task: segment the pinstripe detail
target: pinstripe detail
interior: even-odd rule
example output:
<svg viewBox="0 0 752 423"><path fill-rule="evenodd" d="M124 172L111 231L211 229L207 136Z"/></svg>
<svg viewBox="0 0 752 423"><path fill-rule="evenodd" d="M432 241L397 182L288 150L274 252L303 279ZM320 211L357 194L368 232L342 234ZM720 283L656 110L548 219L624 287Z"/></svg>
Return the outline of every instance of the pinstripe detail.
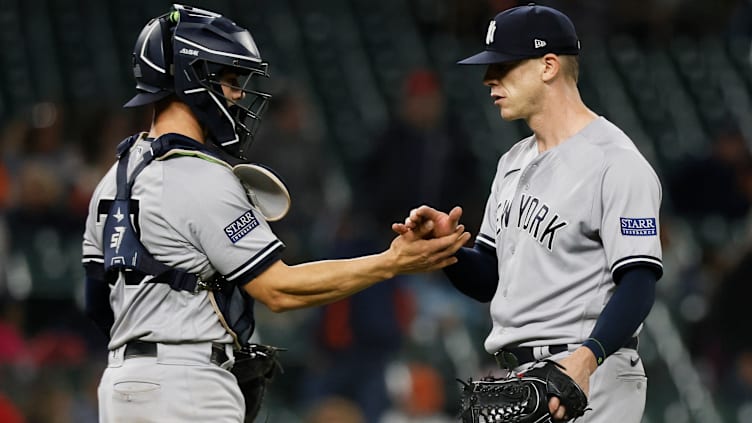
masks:
<svg viewBox="0 0 752 423"><path fill-rule="evenodd" d="M261 263L269 256L274 253L280 248L285 245L279 240L275 240L264 248L247 262L242 265L236 270L227 275L226 279L231 282L235 279L244 274L260 263Z"/></svg>
<svg viewBox="0 0 752 423"><path fill-rule="evenodd" d="M661 268L663 268L662 261L656 257L644 255L638 255L636 256L631 256L625 257L615 262L611 269L612 274L625 265L629 265L637 263L644 263Z"/></svg>

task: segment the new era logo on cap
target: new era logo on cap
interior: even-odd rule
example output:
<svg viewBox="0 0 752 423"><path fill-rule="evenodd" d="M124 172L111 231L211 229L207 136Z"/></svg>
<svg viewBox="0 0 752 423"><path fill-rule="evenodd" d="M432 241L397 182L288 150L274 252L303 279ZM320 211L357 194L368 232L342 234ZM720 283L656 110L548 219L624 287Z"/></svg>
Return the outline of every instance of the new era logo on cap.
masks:
<svg viewBox="0 0 752 423"><path fill-rule="evenodd" d="M548 53L568 55L579 55L579 41L573 24L569 18L561 12L552 8L531 3L525 6L520 6L508 9L496 15L494 19L488 24L485 40L486 47L484 51L459 62L461 64L486 64L512 62L530 58L540 57Z"/></svg>

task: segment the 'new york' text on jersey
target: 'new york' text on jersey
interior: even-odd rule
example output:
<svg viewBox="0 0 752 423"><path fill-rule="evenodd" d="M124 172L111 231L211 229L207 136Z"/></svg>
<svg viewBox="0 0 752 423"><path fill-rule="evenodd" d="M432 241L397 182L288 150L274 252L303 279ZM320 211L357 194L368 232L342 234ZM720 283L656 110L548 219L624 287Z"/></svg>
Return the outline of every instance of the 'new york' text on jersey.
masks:
<svg viewBox="0 0 752 423"><path fill-rule="evenodd" d="M531 136L517 143L500 159L477 242L495 250L498 258L499 283L491 305L493 328L484 345L490 354L507 345L536 346L583 342L592 330L598 316L615 289L613 274L630 265L640 263L662 269L658 219L661 196L660 182L652 168L625 134L604 118L598 118L573 137L545 152L539 153L535 138Z"/></svg>

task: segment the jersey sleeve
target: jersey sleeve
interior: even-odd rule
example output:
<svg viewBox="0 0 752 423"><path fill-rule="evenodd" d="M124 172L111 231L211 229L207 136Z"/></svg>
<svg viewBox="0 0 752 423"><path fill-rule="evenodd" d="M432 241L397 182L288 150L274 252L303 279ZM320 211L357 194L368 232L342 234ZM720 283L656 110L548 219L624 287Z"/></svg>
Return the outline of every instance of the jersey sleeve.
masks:
<svg viewBox="0 0 752 423"><path fill-rule="evenodd" d="M96 205L93 213L91 210L91 205L89 214L86 220L82 246L82 263L85 265L89 263L104 263L103 252L101 241L101 235L97 236L96 230L101 230L102 226L97 223Z"/></svg>
<svg viewBox="0 0 752 423"><path fill-rule="evenodd" d="M88 206L88 214L85 223L82 246L82 262L85 266L91 263L97 263L104 264L103 247L102 242L104 220L108 211L100 210L100 204L103 193L106 189L107 179L113 171L114 166L97 186L93 193Z"/></svg>
<svg viewBox="0 0 752 423"><path fill-rule="evenodd" d="M601 197L601 237L611 273L617 279L618 274L635 265L648 266L654 270L659 279L663 272L660 236L659 209L662 195L660 181L651 167L637 152L622 155L606 166L603 178Z"/></svg>
<svg viewBox="0 0 752 423"><path fill-rule="evenodd" d="M499 232L498 228L497 211L498 198L496 178L499 175L497 174L491 187L491 191L486 204L484 213L479 232L475 241L476 245L490 250L495 252L496 248L496 237Z"/></svg>
<svg viewBox="0 0 752 423"><path fill-rule="evenodd" d="M275 235L261 213L252 206L242 186L229 169L205 161L197 165L204 167L203 171L196 171L201 177L195 177L190 180L190 189L180 190L190 198L188 202L175 193L165 192L165 196L171 196L165 201L174 209L169 212L181 216L187 236L208 259L212 266L229 281L241 285L250 281L279 259L285 246ZM166 185L173 186L178 181L166 181ZM180 177L181 173L170 172L170 176ZM188 158L180 160L201 160Z"/></svg>

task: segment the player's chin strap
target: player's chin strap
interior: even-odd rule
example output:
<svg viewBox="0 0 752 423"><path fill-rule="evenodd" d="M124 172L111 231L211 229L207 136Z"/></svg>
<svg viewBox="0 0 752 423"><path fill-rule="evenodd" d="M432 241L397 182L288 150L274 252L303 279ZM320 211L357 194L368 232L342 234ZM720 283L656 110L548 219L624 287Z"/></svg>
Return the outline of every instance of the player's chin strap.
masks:
<svg viewBox="0 0 752 423"><path fill-rule="evenodd" d="M106 279L111 282L122 272L127 285L137 285L143 282L156 283L165 283L175 290L195 293L203 289L212 291L214 298L228 329L238 345L244 345L252 334L255 324L253 317L253 299L241 289L225 280L221 275L209 281L203 281L199 275L168 266L154 258L141 242L131 220L131 207L137 204L131 200L131 191L136 178L154 159L162 157L172 150L192 151L214 157L203 145L179 134L166 134L151 142L149 150L144 152L142 159L133 170L129 180L127 173L130 150L142 135L134 135L121 142L117 149L118 164L116 172L117 194L109 210L104 227L104 263Z"/></svg>

